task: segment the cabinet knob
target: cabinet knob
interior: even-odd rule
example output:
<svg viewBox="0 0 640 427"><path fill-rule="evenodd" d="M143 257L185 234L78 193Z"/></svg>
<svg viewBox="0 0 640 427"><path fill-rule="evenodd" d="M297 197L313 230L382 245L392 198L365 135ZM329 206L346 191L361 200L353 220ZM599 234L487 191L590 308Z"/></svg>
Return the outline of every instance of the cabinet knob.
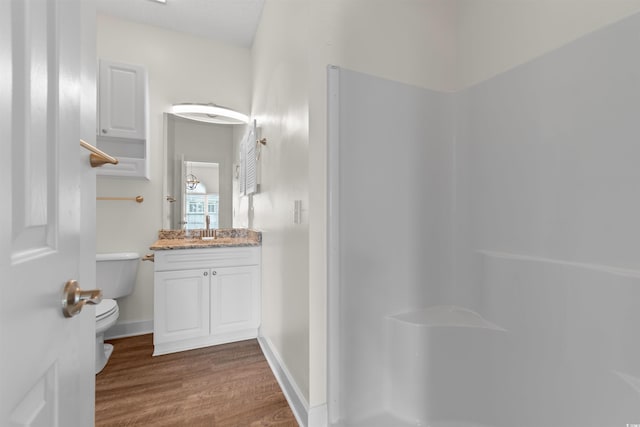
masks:
<svg viewBox="0 0 640 427"><path fill-rule="evenodd" d="M218 273L216 271L212 271L212 275L216 275Z"/></svg>
<svg viewBox="0 0 640 427"><path fill-rule="evenodd" d="M102 133L105 134L107 133L107 130L106 129L102 129Z"/></svg>
<svg viewBox="0 0 640 427"><path fill-rule="evenodd" d="M208 276L208 272L204 272L203 274L204 276Z"/></svg>

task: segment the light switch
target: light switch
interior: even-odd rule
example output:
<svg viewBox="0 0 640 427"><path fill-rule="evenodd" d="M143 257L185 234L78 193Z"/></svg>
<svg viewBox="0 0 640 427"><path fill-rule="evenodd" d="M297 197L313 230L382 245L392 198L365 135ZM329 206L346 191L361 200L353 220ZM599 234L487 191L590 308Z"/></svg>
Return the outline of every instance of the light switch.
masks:
<svg viewBox="0 0 640 427"><path fill-rule="evenodd" d="M301 224L302 222L302 200L294 200L294 224Z"/></svg>

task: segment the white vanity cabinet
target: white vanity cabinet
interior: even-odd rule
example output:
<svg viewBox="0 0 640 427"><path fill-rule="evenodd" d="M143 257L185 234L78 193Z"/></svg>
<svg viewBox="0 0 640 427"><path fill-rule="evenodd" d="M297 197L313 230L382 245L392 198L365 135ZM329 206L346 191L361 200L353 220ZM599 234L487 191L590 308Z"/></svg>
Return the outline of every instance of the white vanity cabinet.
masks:
<svg viewBox="0 0 640 427"><path fill-rule="evenodd" d="M154 298L154 355L163 354L253 338L257 337L260 320L260 247L227 247L221 248L165 250L155 251Z"/></svg>

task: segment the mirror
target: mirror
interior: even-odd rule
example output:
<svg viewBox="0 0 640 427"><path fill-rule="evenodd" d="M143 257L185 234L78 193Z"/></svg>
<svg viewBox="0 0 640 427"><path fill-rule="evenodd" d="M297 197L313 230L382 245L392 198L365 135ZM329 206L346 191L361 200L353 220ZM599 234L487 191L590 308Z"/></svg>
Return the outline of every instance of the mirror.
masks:
<svg viewBox="0 0 640 427"><path fill-rule="evenodd" d="M182 118L165 112L164 119L165 152L163 210L163 229L182 229L205 228L206 214L210 215L210 228L232 228L233 157L234 128L238 126L200 122ZM199 182L192 190L187 189L187 175L194 175ZM214 211L217 216L215 222L213 217ZM216 174L217 178L212 177Z"/></svg>

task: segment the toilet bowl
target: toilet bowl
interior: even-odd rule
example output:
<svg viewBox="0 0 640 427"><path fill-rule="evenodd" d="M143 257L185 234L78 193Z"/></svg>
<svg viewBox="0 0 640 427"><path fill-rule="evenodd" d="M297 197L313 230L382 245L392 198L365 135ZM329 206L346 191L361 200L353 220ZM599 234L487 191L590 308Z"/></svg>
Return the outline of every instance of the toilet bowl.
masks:
<svg viewBox="0 0 640 427"><path fill-rule="evenodd" d="M102 290L103 300L96 307L96 338L95 361L95 374L99 373L106 365L113 350L113 345L104 343L105 332L118 322L119 310L116 299L126 296L132 293L134 286L140 257L138 253L125 252L121 253L96 254L96 283L98 288Z"/></svg>

